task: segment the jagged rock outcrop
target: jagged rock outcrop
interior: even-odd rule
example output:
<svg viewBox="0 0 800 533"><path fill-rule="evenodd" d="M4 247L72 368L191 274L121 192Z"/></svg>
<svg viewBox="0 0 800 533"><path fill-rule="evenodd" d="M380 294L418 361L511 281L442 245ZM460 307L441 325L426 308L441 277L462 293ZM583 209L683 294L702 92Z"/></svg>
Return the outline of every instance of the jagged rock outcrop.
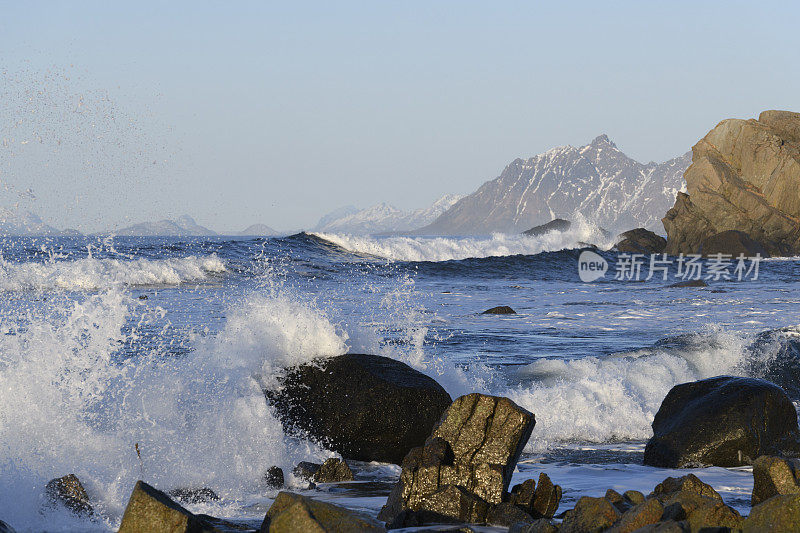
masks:
<svg viewBox="0 0 800 533"><path fill-rule="evenodd" d="M448 409L424 445L410 451L403 462L401 476L378 517L396 527L401 527L448 521L485 522L491 507L502 503L508 489L512 474L521 453L530 436L535 423L535 416L506 398L473 393L456 399Z"/></svg>
<svg viewBox="0 0 800 533"><path fill-rule="evenodd" d="M757 120L728 119L721 122L692 148L692 164L684 174L687 190L686 194L678 193L675 203L662 220L668 236L667 252L671 254L700 252L703 241L724 231L733 230L744 233L774 255L794 254L800 252L800 141L800 114L786 111L763 111Z"/></svg>
<svg viewBox="0 0 800 533"><path fill-rule="evenodd" d="M399 361L380 356L360 354L348 354L299 366L289 370L278 389L265 391L268 400L274 407L287 431L301 433L321 442L344 457L355 460L388 462L399 464L410 449L422 445L451 402L450 396L436 381Z"/></svg>
<svg viewBox="0 0 800 533"><path fill-rule="evenodd" d="M750 464L761 455L797 454L800 449L800 433L796 411L790 399L780 387L768 381L751 378L721 376L678 385L672 388L662 402L652 424L654 435L646 445L644 459L645 465L673 468L707 465L730 467Z"/></svg>

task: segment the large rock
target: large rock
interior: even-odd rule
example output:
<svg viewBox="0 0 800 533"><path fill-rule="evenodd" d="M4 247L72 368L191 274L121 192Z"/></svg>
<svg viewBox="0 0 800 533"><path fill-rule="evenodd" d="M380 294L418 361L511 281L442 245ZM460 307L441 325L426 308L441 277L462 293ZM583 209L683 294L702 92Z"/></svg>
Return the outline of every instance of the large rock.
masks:
<svg viewBox="0 0 800 533"><path fill-rule="evenodd" d="M760 456L753 464L753 472L754 484L751 499L751 505L755 506L775 495L800 494L800 459L788 459L770 456Z"/></svg>
<svg viewBox="0 0 800 533"><path fill-rule="evenodd" d="M671 468L698 465L711 465L729 467L750 464L760 455L775 455L794 454L800 451L800 433L798 429L797 414L791 401L782 389L772 383L760 379L722 376L679 385L672 388L663 401L652 423L654 434L645 447L644 464Z"/></svg>
<svg viewBox="0 0 800 533"><path fill-rule="evenodd" d="M800 531L800 495L777 495L752 508L750 514L742 523L742 529L744 533L760 533L764 532L777 533L795 533Z"/></svg>
<svg viewBox="0 0 800 533"><path fill-rule="evenodd" d="M141 481L137 481L126 507L118 533L139 533L145 531L152 533L192 533L215 532L221 531L205 520L193 514L171 499L164 493Z"/></svg>
<svg viewBox="0 0 800 533"><path fill-rule="evenodd" d="M299 366L288 371L279 390L265 391L268 400L275 408L287 431L298 431L309 436L350 459L387 462L399 464L410 449L422 445L451 402L450 395L435 381L401 362L381 356L357 354L349 354Z"/></svg>
<svg viewBox="0 0 800 533"><path fill-rule="evenodd" d="M569 230L572 224L570 221L557 218L547 223L533 227L523 232L524 235L529 236L540 236L552 232L564 232Z"/></svg>
<svg viewBox="0 0 800 533"><path fill-rule="evenodd" d="M714 256L719 254L728 255L735 259L741 255L747 258L752 258L757 256L766 257L770 255L762 245L751 238L746 233L735 230L727 230L705 238L701 243L699 253L706 256Z"/></svg>
<svg viewBox="0 0 800 533"><path fill-rule="evenodd" d="M794 254L800 252L800 160L800 114L783 111L764 111L757 120L723 120L692 148L692 164L684 174L688 194L678 193L674 206L662 220L667 232L667 253L699 253L704 240L728 230L743 232L773 255Z"/></svg>
<svg viewBox="0 0 800 533"><path fill-rule="evenodd" d="M385 528L370 517L333 504L317 501L298 494L282 491L278 495L273 504L268 511L260 529L260 533L293 533L298 532L321 533L329 532L344 533L370 532L375 533L384 532Z"/></svg>
<svg viewBox="0 0 800 533"><path fill-rule="evenodd" d="M508 489L512 474L521 453L530 436L535 423L534 415L518 406L509 399L478 394L471 394L457 398L447 410L423 447L414 448L404 459L400 478L378 518L390 523L404 511L416 512L428 510L440 513L458 513L452 519L470 521L476 516L475 509L482 512L483 506L478 500L494 505L501 503ZM451 486L459 488L459 499L472 502L469 506L461 505L461 511L455 508L432 508L427 499L445 487Z"/></svg>
<svg viewBox="0 0 800 533"><path fill-rule="evenodd" d="M644 228L637 228L624 232L618 236L618 241L615 247L619 252L645 254L658 254L663 253L666 247L666 239Z"/></svg>

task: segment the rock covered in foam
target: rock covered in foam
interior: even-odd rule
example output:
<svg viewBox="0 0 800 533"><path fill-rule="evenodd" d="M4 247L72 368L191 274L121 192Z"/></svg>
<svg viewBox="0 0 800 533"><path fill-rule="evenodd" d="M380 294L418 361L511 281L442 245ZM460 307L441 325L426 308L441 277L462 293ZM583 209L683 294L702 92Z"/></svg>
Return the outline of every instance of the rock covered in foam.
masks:
<svg viewBox="0 0 800 533"><path fill-rule="evenodd" d="M361 354L348 354L298 366L289 370L278 389L265 391L268 400L274 407L287 431L306 434L347 458L365 461L378 461L399 464L410 449L422 444L451 402L450 396L436 381L401 362L385 357Z"/></svg>
<svg viewBox="0 0 800 533"><path fill-rule="evenodd" d="M401 476L378 517L397 526L413 523L420 526L420 518L428 514L440 521L444 519L473 522L484 520L491 506L502 503L519 457L532 432L535 422L535 416L506 398L490 396L475 393L457 398L447 410L423 447L412 449L403 461ZM442 503L443 494L451 496L462 504L458 506L449 506Z"/></svg>
<svg viewBox="0 0 800 533"><path fill-rule="evenodd" d="M782 389L774 384L760 379L722 376L678 385L672 388L663 401L652 423L654 434L645 447L644 464L669 468L708 465L731 467L749 464L758 456L768 454L798 453L800 449L800 432L798 428L797 413L791 401Z"/></svg>
<svg viewBox="0 0 800 533"><path fill-rule="evenodd" d="M301 495L283 491L279 493L273 504L268 511L260 529L260 533L329 532L347 533L368 532L384 532L385 528L369 517L334 504L317 501Z"/></svg>

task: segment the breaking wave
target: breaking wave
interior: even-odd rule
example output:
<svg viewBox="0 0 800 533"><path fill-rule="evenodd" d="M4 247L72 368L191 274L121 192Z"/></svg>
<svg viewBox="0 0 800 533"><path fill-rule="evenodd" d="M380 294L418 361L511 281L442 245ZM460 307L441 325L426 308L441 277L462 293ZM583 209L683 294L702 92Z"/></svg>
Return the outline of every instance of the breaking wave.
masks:
<svg viewBox="0 0 800 533"><path fill-rule="evenodd" d="M30 290L99 290L117 286L171 286L189 282L200 282L208 280L212 275L226 272L225 263L215 253L205 256L162 259L145 259L123 260L105 258L101 259L90 257L73 260L52 260L45 262L18 262L0 261L0 291L8 292Z"/></svg>
<svg viewBox="0 0 800 533"><path fill-rule="evenodd" d="M614 244L613 239L591 224L581 221L574 223L570 230L563 232L553 232L538 236L512 235L498 233L488 237L373 237L342 234L314 233L313 235L354 253L374 256L394 261L428 261L435 262L490 257L518 255L533 255L544 252L578 248L590 243L604 249L610 248Z"/></svg>

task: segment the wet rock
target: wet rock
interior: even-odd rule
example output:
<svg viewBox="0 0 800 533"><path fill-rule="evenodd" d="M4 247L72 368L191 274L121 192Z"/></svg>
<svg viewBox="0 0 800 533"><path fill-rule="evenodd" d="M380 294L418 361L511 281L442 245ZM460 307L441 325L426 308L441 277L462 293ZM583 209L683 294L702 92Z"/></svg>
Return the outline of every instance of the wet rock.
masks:
<svg viewBox="0 0 800 533"><path fill-rule="evenodd" d="M278 495L273 504L268 511L260 529L261 533L328 532L354 533L361 532L385 532L384 528L370 517L333 504L317 501L301 495L282 491Z"/></svg>
<svg viewBox="0 0 800 533"><path fill-rule="evenodd" d="M508 533L557 533L558 529L556 526L547 519L538 519L531 523L521 522L512 525L509 529Z"/></svg>
<svg viewBox="0 0 800 533"><path fill-rule="evenodd" d="M719 254L728 255L735 258L742 254L745 257L755 257L759 255L762 257L769 257L769 254L762 244L758 243L745 233L741 231L732 230L728 230L713 235L703 240L700 247L699 253L705 256L713 256Z"/></svg>
<svg viewBox="0 0 800 533"><path fill-rule="evenodd" d="M69 475L54 479L48 482L45 488L46 494L51 502L63 505L74 513L80 515L90 515L94 512L87 494L79 479L73 473Z"/></svg>
<svg viewBox="0 0 800 533"><path fill-rule="evenodd" d="M636 533L690 533L691 529L687 522L680 522L672 520L665 520L667 521L662 521L655 524L648 525L636 530ZM702 533L711 533L715 531L714 529L710 530L703 530ZM729 533L726 529L724 533Z"/></svg>
<svg viewBox="0 0 800 533"><path fill-rule="evenodd" d="M285 479L283 470L277 466L273 466L268 469L263 478L266 485L271 488L282 488L285 483Z"/></svg>
<svg viewBox="0 0 800 533"><path fill-rule="evenodd" d="M514 524L522 522L525 523L533 523L534 519L531 515L523 510L519 507L509 502L503 502L491 508L488 513L487 518L487 523L494 526L509 527Z"/></svg>
<svg viewBox="0 0 800 533"><path fill-rule="evenodd" d="M498 306L488 309L481 314L499 315L512 314L517 314L511 307L507 306Z"/></svg>
<svg viewBox="0 0 800 533"><path fill-rule="evenodd" d="M308 481L311 481L316 473L320 468L321 464L314 463L302 461L293 469L293 473L295 476Z"/></svg>
<svg viewBox="0 0 800 533"><path fill-rule="evenodd" d="M562 495L562 488L558 485L553 484L549 477L544 473L540 473L538 484L534 498L533 507L531 514L535 517L552 518L557 510L559 506Z"/></svg>
<svg viewBox="0 0 800 533"><path fill-rule="evenodd" d="M689 474L681 477L668 477L656 486L650 496L658 498L667 496L678 492L685 491L722 501L722 498L714 488L703 482L693 474Z"/></svg>
<svg viewBox="0 0 800 533"><path fill-rule="evenodd" d="M580 498L575 507L565 517L559 529L559 533L591 533L600 532L612 526L620 517L619 511L606 498L596 498L584 496Z"/></svg>
<svg viewBox="0 0 800 533"><path fill-rule="evenodd" d="M750 378L722 376L674 386L663 401L652 424L654 435L646 445L643 464L671 468L698 465L711 465L729 467L750 464L759 455L780 455L797 453L800 448L800 431L798 427L797 414L791 401L781 388L767 381Z"/></svg>
<svg viewBox="0 0 800 533"><path fill-rule="evenodd" d="M313 476L314 483L332 483L350 481L354 479L353 472L345 461L337 458L329 458L320 467Z"/></svg>
<svg viewBox="0 0 800 533"><path fill-rule="evenodd" d="M533 510L533 506L535 495L536 483L534 479L529 479L512 487L509 496L509 501L527 511Z"/></svg>
<svg viewBox="0 0 800 533"><path fill-rule="evenodd" d="M753 464L753 472L754 484L751 499L751 505L755 506L776 495L800 494L800 460L768 456L760 456Z"/></svg>
<svg viewBox="0 0 800 533"><path fill-rule="evenodd" d="M179 488L169 491L168 495L172 498L176 499L184 503L191 504L205 503L219 500L218 496L212 489L205 487L201 487L199 488Z"/></svg>
<svg viewBox="0 0 800 533"><path fill-rule="evenodd" d="M623 498L632 504L637 505L645 501L645 497L641 492L633 490L628 490L623 493Z"/></svg>
<svg viewBox="0 0 800 533"><path fill-rule="evenodd" d="M701 280L689 280L678 282L668 285L668 287L673 288L689 288L693 287L698 288L707 287L708 283L706 281L699 279Z"/></svg>
<svg viewBox="0 0 800 533"><path fill-rule="evenodd" d="M655 524L660 521L664 512L664 508L658 500L653 498L632 507L625 511L620 520L607 531L610 533L631 533L643 527Z"/></svg>
<svg viewBox="0 0 800 533"><path fill-rule="evenodd" d="M460 487L453 485L447 485L422 498L416 510L405 509L395 516L388 524L388 529L394 529L406 527L419 527L428 525L465 522L472 523L485 523L491 507L486 501Z"/></svg>
<svg viewBox="0 0 800 533"><path fill-rule="evenodd" d="M218 531L220 530L193 514L171 499L166 494L139 480L135 486L125 510L118 533L139 533L145 531L152 533L177 533L184 532L189 533Z"/></svg>
<svg viewBox="0 0 800 533"><path fill-rule="evenodd" d="M558 218L544 224L537 226L523 232L523 235L530 236L540 236L552 232L561 232L568 231L571 226L571 222L567 220Z"/></svg>
<svg viewBox="0 0 800 533"><path fill-rule="evenodd" d="M795 533L800 530L800 495L792 494L774 496L752 508L750 514L742 523L742 529L744 533L758 533L768 531L772 533Z"/></svg>
<svg viewBox="0 0 800 533"><path fill-rule="evenodd" d="M666 247L666 239L644 228L637 228L625 232L619 235L616 247L617 251L626 253L651 254L658 254L663 253Z"/></svg>
<svg viewBox="0 0 800 533"><path fill-rule="evenodd" d="M15 530L10 526L6 523L1 520L0 521L0 533L15 533Z"/></svg>
<svg viewBox="0 0 800 533"><path fill-rule="evenodd" d="M265 392L287 431L297 434L307 435L347 458L365 461L378 461L399 464L411 448L422 445L451 402L450 396L437 382L403 363L386 357L358 354L348 354L299 366L287 372L279 389Z"/></svg>
<svg viewBox="0 0 800 533"><path fill-rule="evenodd" d="M423 447L413 449L404 459L400 478L379 515L379 519L390 523L403 511L433 511L440 514L455 513L451 518L467 522L472 521L483 508L479 502L495 505L502 502L521 451L529 438L535 423L534 416L508 399L478 394L471 394L457 398L447 410ZM444 487L449 487L449 493L466 502L458 507L450 505L431 508L431 497Z"/></svg>

